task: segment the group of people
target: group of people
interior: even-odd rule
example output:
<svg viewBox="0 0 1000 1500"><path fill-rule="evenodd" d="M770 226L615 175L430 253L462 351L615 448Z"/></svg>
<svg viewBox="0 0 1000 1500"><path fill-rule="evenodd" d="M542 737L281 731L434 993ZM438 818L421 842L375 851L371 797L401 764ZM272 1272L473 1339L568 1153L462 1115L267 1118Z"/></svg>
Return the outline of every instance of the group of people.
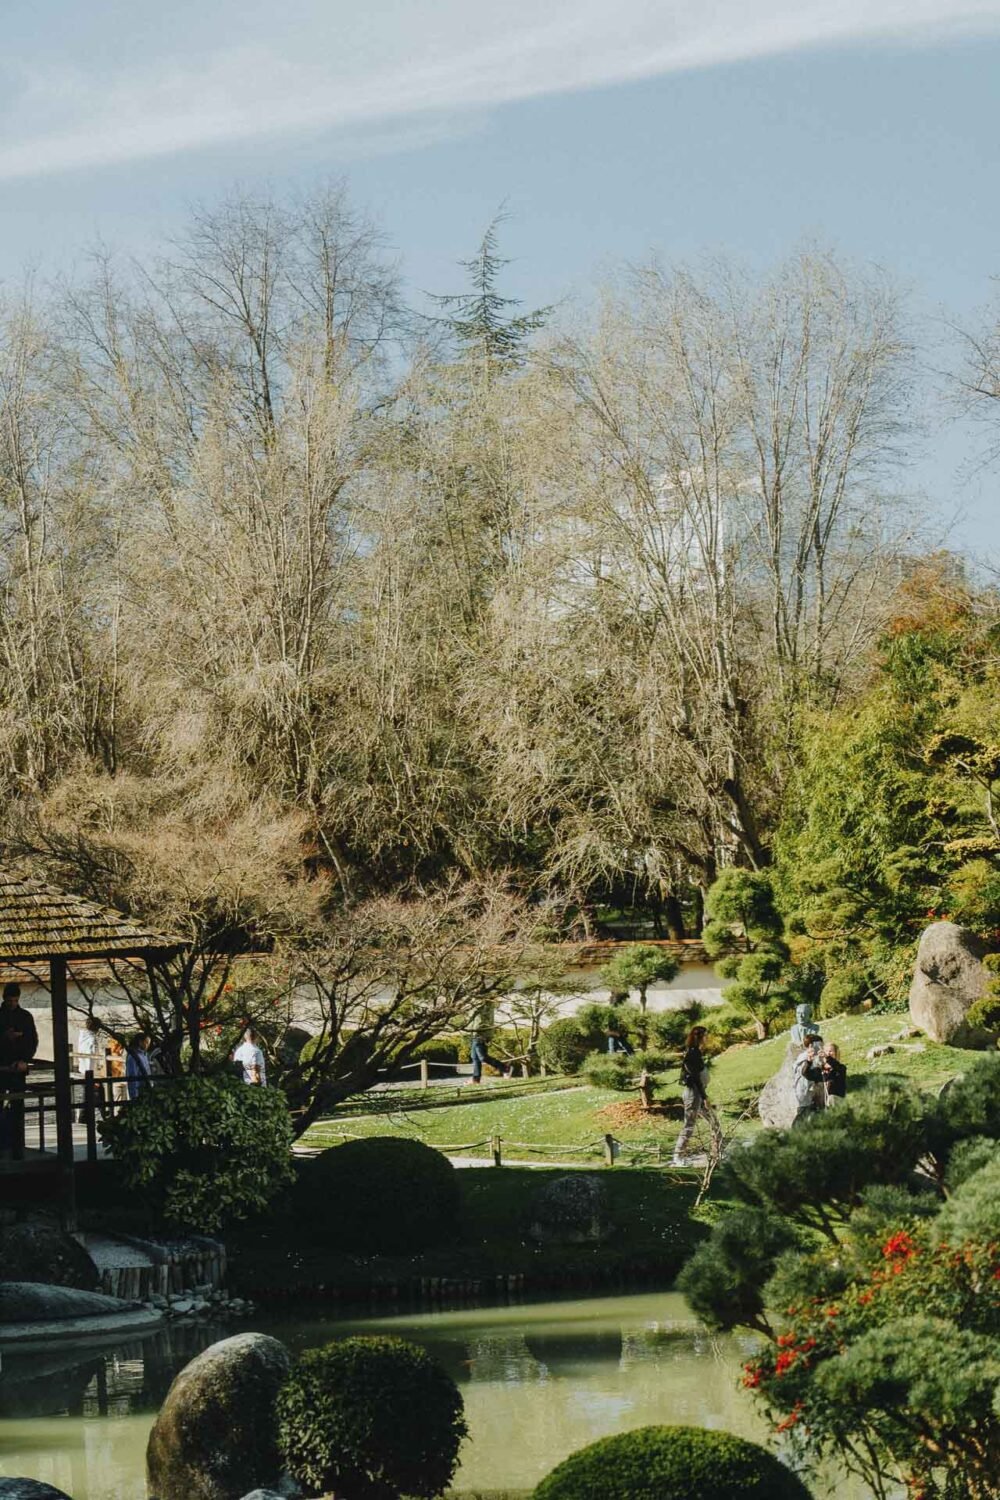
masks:
<svg viewBox="0 0 1000 1500"><path fill-rule="evenodd" d="M802 1049L796 1058L793 1073L793 1088L797 1110L794 1124L815 1112L838 1104L846 1095L847 1074L846 1065L841 1061L838 1047L832 1042L825 1042L817 1032L808 1032L802 1040Z"/></svg>
<svg viewBox="0 0 1000 1500"><path fill-rule="evenodd" d="M836 1044L824 1041L813 1024L811 1007L804 1003L796 1008L796 1021L791 1030L791 1043L800 1047L793 1066L793 1088L796 1106L795 1125L816 1111L834 1106L846 1097L847 1071ZM684 1117L683 1125L674 1150L672 1166L684 1166L692 1137L699 1121L704 1120L710 1130L713 1152L721 1151L722 1135L719 1119L708 1098L708 1070L703 1048L708 1034L704 1026L695 1026L689 1032L681 1065Z"/></svg>

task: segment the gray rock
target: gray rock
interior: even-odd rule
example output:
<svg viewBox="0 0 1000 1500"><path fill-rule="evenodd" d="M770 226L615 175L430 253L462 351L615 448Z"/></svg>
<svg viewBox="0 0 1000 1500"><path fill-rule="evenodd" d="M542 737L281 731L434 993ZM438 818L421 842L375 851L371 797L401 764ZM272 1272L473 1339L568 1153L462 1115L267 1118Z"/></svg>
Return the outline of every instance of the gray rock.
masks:
<svg viewBox="0 0 1000 1500"><path fill-rule="evenodd" d="M606 1240L614 1228L609 1215L606 1188L600 1177L592 1173L574 1172L545 1180L533 1195L529 1207L529 1233L538 1243L575 1243L598 1242Z"/></svg>
<svg viewBox="0 0 1000 1500"><path fill-rule="evenodd" d="M142 1304L130 1302L100 1294L61 1286L51 1286L34 1282L0 1282L0 1324L48 1322L61 1319L80 1319L109 1317L130 1310L141 1310Z"/></svg>
<svg viewBox="0 0 1000 1500"><path fill-rule="evenodd" d="M49 1485L30 1478L8 1478L0 1477L0 1500L71 1500L64 1492Z"/></svg>
<svg viewBox="0 0 1000 1500"><path fill-rule="evenodd" d="M25 1222L5 1228L0 1234L0 1276L4 1281L31 1282L95 1291L99 1284L99 1273L93 1261L76 1239L49 1222Z"/></svg>
<svg viewBox="0 0 1000 1500"><path fill-rule="evenodd" d="M146 1453L147 1483L150 1500L237 1500L255 1488L276 1483L282 1471L276 1445L275 1400L290 1368L290 1355L279 1341L258 1333L245 1333L217 1342L197 1356L175 1377L151 1432Z"/></svg>
<svg viewBox="0 0 1000 1500"><path fill-rule="evenodd" d="M941 921L930 924L921 936L909 999L909 1011L912 1022L932 1040L960 1047L981 1047L989 1044L991 1038L988 1032L968 1024L967 1017L971 1006L984 996L990 975L981 962L986 949L973 932L954 923Z"/></svg>
<svg viewBox="0 0 1000 1500"><path fill-rule="evenodd" d="M791 1041L788 1046L785 1057L778 1071L763 1087L758 1102L758 1112L763 1123L769 1128L786 1129L791 1127L797 1117L798 1107L794 1090L794 1062L803 1050L801 1044Z"/></svg>

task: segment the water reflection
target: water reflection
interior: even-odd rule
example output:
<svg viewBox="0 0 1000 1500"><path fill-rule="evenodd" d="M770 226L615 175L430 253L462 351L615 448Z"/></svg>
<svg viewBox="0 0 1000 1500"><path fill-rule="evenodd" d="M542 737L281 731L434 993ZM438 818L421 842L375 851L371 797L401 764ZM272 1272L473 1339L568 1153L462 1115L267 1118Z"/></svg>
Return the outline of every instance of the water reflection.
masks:
<svg viewBox="0 0 1000 1500"><path fill-rule="evenodd" d="M296 1351L358 1332L394 1333L425 1345L462 1387L470 1431L456 1483L457 1491L529 1492L546 1472L571 1451L602 1436L651 1423L689 1423L762 1438L767 1432L739 1382L740 1365L754 1347L753 1339L717 1338L700 1328L678 1295L645 1293L637 1296L344 1320L323 1317L257 1320L254 1326L284 1340ZM172 1326L141 1340L93 1348L4 1355L0 1384L0 1475L31 1475L64 1489L75 1500L139 1500L144 1492L144 1451L149 1428L176 1371L208 1344L234 1330L231 1324ZM839 1483L837 1500L864 1500L864 1490Z"/></svg>

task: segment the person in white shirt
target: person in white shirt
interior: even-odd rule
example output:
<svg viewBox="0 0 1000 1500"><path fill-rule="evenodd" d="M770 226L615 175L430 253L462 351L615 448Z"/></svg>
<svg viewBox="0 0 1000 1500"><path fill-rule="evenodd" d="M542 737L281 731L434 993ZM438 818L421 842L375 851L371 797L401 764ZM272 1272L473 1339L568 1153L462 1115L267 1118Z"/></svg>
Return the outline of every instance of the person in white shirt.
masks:
<svg viewBox="0 0 1000 1500"><path fill-rule="evenodd" d="M92 1016L87 1018L84 1027L78 1032L76 1046L79 1073L83 1074L94 1071L95 1056L100 1052L100 1023Z"/></svg>
<svg viewBox="0 0 1000 1500"><path fill-rule="evenodd" d="M233 1060L243 1067L243 1080L246 1084L266 1086L266 1066L263 1052L258 1043L257 1033L251 1028L247 1028L241 1045L233 1052Z"/></svg>

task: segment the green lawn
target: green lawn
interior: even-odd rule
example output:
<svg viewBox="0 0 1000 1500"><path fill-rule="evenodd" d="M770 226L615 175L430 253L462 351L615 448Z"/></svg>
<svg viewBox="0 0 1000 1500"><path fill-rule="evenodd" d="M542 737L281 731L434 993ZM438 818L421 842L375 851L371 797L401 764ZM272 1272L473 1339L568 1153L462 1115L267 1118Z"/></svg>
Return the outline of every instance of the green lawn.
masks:
<svg viewBox="0 0 1000 1500"><path fill-rule="evenodd" d="M296 1213L293 1198L275 1204L265 1215L226 1233L232 1287L259 1300L336 1297L347 1301L370 1297L419 1295L429 1279L441 1284L440 1295L493 1295L498 1277L521 1277L524 1290L564 1290L634 1283L669 1285L707 1229L691 1216L696 1184L653 1170L610 1171L603 1177L612 1231L610 1238L599 1242L536 1245L528 1233L533 1197L548 1179L532 1168L467 1169L457 1173L462 1200L457 1236L444 1245L418 1254L368 1257L329 1248L307 1219ZM307 1194L311 1162L303 1159L296 1168Z"/></svg>
<svg viewBox="0 0 1000 1500"><path fill-rule="evenodd" d="M653 1163L670 1152L679 1127L677 1119L623 1118L623 1112L602 1113L633 1098L582 1085L557 1091L541 1087L509 1097L463 1090L462 1101L431 1108L410 1109L411 1097L369 1096L362 1116L350 1103L314 1126L303 1143L321 1148L360 1135L400 1134L418 1138L453 1155L486 1156L491 1135L501 1136L503 1156L516 1160L600 1162L603 1156L602 1136L610 1131L626 1148L621 1161ZM922 1052L895 1051L892 1055L868 1061L868 1049L886 1043L907 1024L903 1014L876 1016L845 1016L825 1023L824 1038L838 1042L854 1089L888 1076L906 1076L922 1087L936 1088L968 1065L970 1053L928 1042ZM714 1059L710 1095L726 1119L739 1116L780 1065L787 1045L787 1034L764 1043L734 1047ZM680 1088L676 1072L665 1075L658 1092L661 1100L678 1099ZM742 1128L758 1129L754 1116Z"/></svg>

